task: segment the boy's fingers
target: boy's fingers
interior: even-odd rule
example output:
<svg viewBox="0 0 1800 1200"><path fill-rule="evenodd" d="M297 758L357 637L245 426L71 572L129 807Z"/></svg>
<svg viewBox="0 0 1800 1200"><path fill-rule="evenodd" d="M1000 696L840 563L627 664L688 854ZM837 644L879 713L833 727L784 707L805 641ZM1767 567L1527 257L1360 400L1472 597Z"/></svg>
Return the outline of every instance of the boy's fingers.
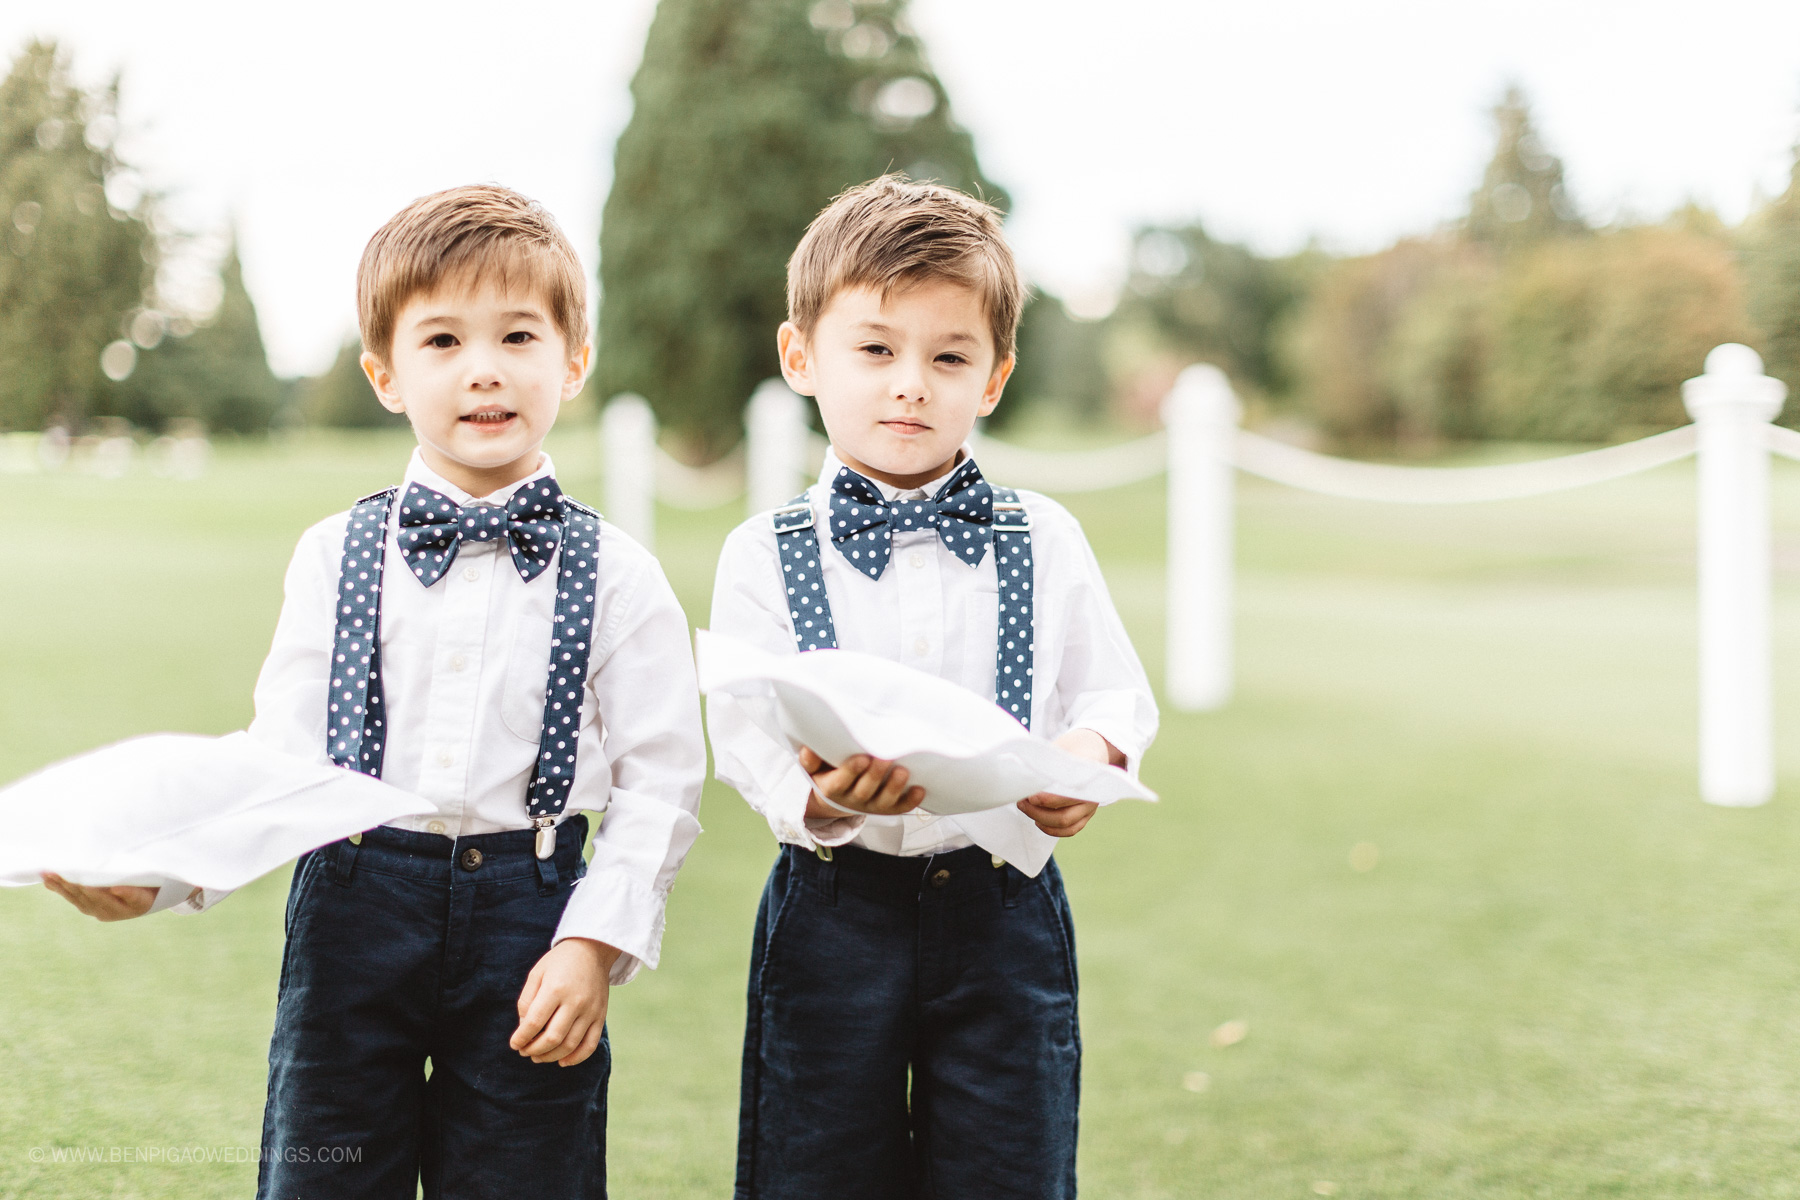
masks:
<svg viewBox="0 0 1800 1200"><path fill-rule="evenodd" d="M542 1063L558 1062L567 1058L577 1050L585 1037L590 1023L584 1019L572 1020L557 1045L534 1057L534 1061Z"/></svg>
<svg viewBox="0 0 1800 1200"><path fill-rule="evenodd" d="M903 797L900 807L900 811L905 812L917 808L923 801L926 794L925 789L919 786L910 787Z"/></svg>
<svg viewBox="0 0 1800 1200"><path fill-rule="evenodd" d="M509 1043L513 1048L522 1052L545 1027L557 1009L557 1003L549 989L540 987L526 1011L521 1017L520 1023Z"/></svg>
<svg viewBox="0 0 1800 1200"><path fill-rule="evenodd" d="M574 1021L576 1014L568 1005L559 1005L538 1037L521 1049L522 1054L541 1061L561 1044Z"/></svg>
<svg viewBox="0 0 1800 1200"><path fill-rule="evenodd" d="M893 811L899 808L906 790L909 774L904 767L895 766L889 774L871 806L887 811Z"/></svg>
<svg viewBox="0 0 1800 1200"><path fill-rule="evenodd" d="M526 1017L542 983L543 968L541 959L531 970L517 1002L517 1011L522 1023Z"/></svg>
<svg viewBox="0 0 1800 1200"><path fill-rule="evenodd" d="M575 1052L559 1062L560 1067L574 1067L589 1058L596 1050L599 1044L603 1022L594 1022L589 1027Z"/></svg>
<svg viewBox="0 0 1800 1200"><path fill-rule="evenodd" d="M806 773L812 775L825 766L823 759L815 752L808 747L801 747L798 753L799 762Z"/></svg>
<svg viewBox="0 0 1800 1200"><path fill-rule="evenodd" d="M871 759L849 793L859 807L866 807L880 794L882 786L892 769L892 764L880 759Z"/></svg>

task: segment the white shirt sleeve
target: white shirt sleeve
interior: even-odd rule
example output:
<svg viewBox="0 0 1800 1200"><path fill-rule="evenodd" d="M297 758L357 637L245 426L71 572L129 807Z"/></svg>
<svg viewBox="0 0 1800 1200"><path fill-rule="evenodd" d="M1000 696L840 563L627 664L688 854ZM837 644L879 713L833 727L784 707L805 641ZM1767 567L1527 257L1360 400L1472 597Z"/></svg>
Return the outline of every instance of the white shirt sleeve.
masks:
<svg viewBox="0 0 1800 1200"><path fill-rule="evenodd" d="M716 778L739 791L755 810L765 817L778 841L808 848L846 844L855 838L867 818L847 816L829 819L807 819L806 810L813 786L790 747L770 736L750 718L741 699L718 692L707 699L707 727L713 747ZM742 525L728 536L719 560L712 600L710 629L776 655L797 653L783 585L775 536L764 515Z"/></svg>
<svg viewBox="0 0 1800 1200"><path fill-rule="evenodd" d="M1159 715L1147 676L1113 603L1099 565L1075 518L1055 502L1032 503L1033 524L1054 527L1056 536L1035 538L1039 547L1055 547L1056 558L1047 564L1063 605L1065 635L1056 674L1056 698L1063 717L1057 724L1068 730L1083 728L1097 732L1126 757L1125 769L1136 777L1142 758L1157 733Z"/></svg>
<svg viewBox="0 0 1800 1200"><path fill-rule="evenodd" d="M604 812L587 874L571 895L554 938L589 937L624 951L612 970L612 983L627 983L642 965L657 966L668 895L673 881L701 828L697 819L706 760L687 619L655 558L623 534L606 525L602 545L602 625L590 671L590 697L602 728L601 747L609 770L586 777L567 807Z"/></svg>

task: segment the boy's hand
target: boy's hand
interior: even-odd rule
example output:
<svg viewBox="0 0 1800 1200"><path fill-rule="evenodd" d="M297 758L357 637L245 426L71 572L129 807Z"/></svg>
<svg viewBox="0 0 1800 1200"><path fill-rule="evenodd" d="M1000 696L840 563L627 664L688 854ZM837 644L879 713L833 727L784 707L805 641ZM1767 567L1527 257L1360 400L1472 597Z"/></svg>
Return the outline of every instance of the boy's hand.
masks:
<svg viewBox="0 0 1800 1200"><path fill-rule="evenodd" d="M564 1067L576 1066L595 1053L602 1034L609 1001L609 972L622 951L593 939L573 937L560 941L534 965L516 1004L521 1020L508 1046L537 1063L555 1062Z"/></svg>
<svg viewBox="0 0 1800 1200"><path fill-rule="evenodd" d="M845 808L869 815L899 815L914 810L925 798L924 788L907 786L909 775L906 769L865 754L853 755L837 766L826 763L812 749L803 747L798 751L799 763L812 779L816 795L809 797L806 816L812 819L836 819L845 815L818 801L820 795Z"/></svg>
<svg viewBox="0 0 1800 1200"><path fill-rule="evenodd" d="M1042 831L1055 837L1068 837L1079 833L1098 810L1099 805L1049 793L1040 793L1019 802L1017 807L1035 822ZM1076 756L1113 766L1124 766L1125 756L1099 734L1088 729L1073 729L1056 740L1058 747Z"/></svg>
<svg viewBox="0 0 1800 1200"><path fill-rule="evenodd" d="M41 878L48 889L62 896L84 913L106 923L143 916L156 900L159 889L125 885L101 888L74 884L53 873L44 873Z"/></svg>

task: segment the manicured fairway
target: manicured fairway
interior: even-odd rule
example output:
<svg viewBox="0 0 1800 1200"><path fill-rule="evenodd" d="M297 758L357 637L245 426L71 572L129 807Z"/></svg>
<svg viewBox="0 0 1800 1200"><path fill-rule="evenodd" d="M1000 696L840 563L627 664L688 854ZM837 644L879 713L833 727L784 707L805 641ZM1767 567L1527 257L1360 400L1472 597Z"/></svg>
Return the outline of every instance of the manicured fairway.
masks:
<svg viewBox="0 0 1800 1200"><path fill-rule="evenodd" d="M1221 714L1166 717L1144 775L1165 801L1111 810L1060 852L1080 928L1085 1049L1081 1179L1088 1197L1800 1196L1800 472L1778 467L1778 660L1784 793L1762 811L1710 810L1695 798L1691 472L1682 467L1572 495L1461 510L1400 510L1332 501L1249 483L1242 488L1239 699ZM222 732L243 725L293 539L305 525L399 474L404 440L312 438L283 447L226 448L203 481L0 476L0 780L87 747L152 729ZM0 892L0 1196L242 1197L251 1191L281 938L285 872L204 915L100 927L40 890ZM730 1187L745 953L771 838L733 794L712 786L701 818L708 829L675 891L662 969L615 994L611 1156L615 1197L725 1197ZM1162 633L1160 485L1073 499L1154 677ZM714 551L736 515L664 513L660 553L692 617L704 623ZM592 439L576 430L551 443L571 492L599 500ZM1246 1023L1243 1040L1219 1047L1210 1035L1228 1020ZM76 1147L118 1162L41 1162ZM165 1162L198 1151L240 1162Z"/></svg>

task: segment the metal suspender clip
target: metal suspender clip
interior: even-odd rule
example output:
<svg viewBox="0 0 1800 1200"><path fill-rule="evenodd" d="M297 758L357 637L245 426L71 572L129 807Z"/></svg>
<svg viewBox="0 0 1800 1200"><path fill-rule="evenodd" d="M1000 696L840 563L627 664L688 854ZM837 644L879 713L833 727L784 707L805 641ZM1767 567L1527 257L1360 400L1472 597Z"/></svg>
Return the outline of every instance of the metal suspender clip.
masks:
<svg viewBox="0 0 1800 1200"><path fill-rule="evenodd" d="M813 512L809 501L803 499L774 509L770 515L771 525L775 532L782 533L808 528L813 525Z"/></svg>
<svg viewBox="0 0 1800 1200"><path fill-rule="evenodd" d="M557 836L555 817L551 815L531 818L531 824L536 831L535 846L535 855L538 860L549 860L555 851Z"/></svg>
<svg viewBox="0 0 1800 1200"><path fill-rule="evenodd" d="M1030 530L1029 514L1021 502L1012 501L996 501L993 506L993 529L1002 532L1025 532Z"/></svg>

